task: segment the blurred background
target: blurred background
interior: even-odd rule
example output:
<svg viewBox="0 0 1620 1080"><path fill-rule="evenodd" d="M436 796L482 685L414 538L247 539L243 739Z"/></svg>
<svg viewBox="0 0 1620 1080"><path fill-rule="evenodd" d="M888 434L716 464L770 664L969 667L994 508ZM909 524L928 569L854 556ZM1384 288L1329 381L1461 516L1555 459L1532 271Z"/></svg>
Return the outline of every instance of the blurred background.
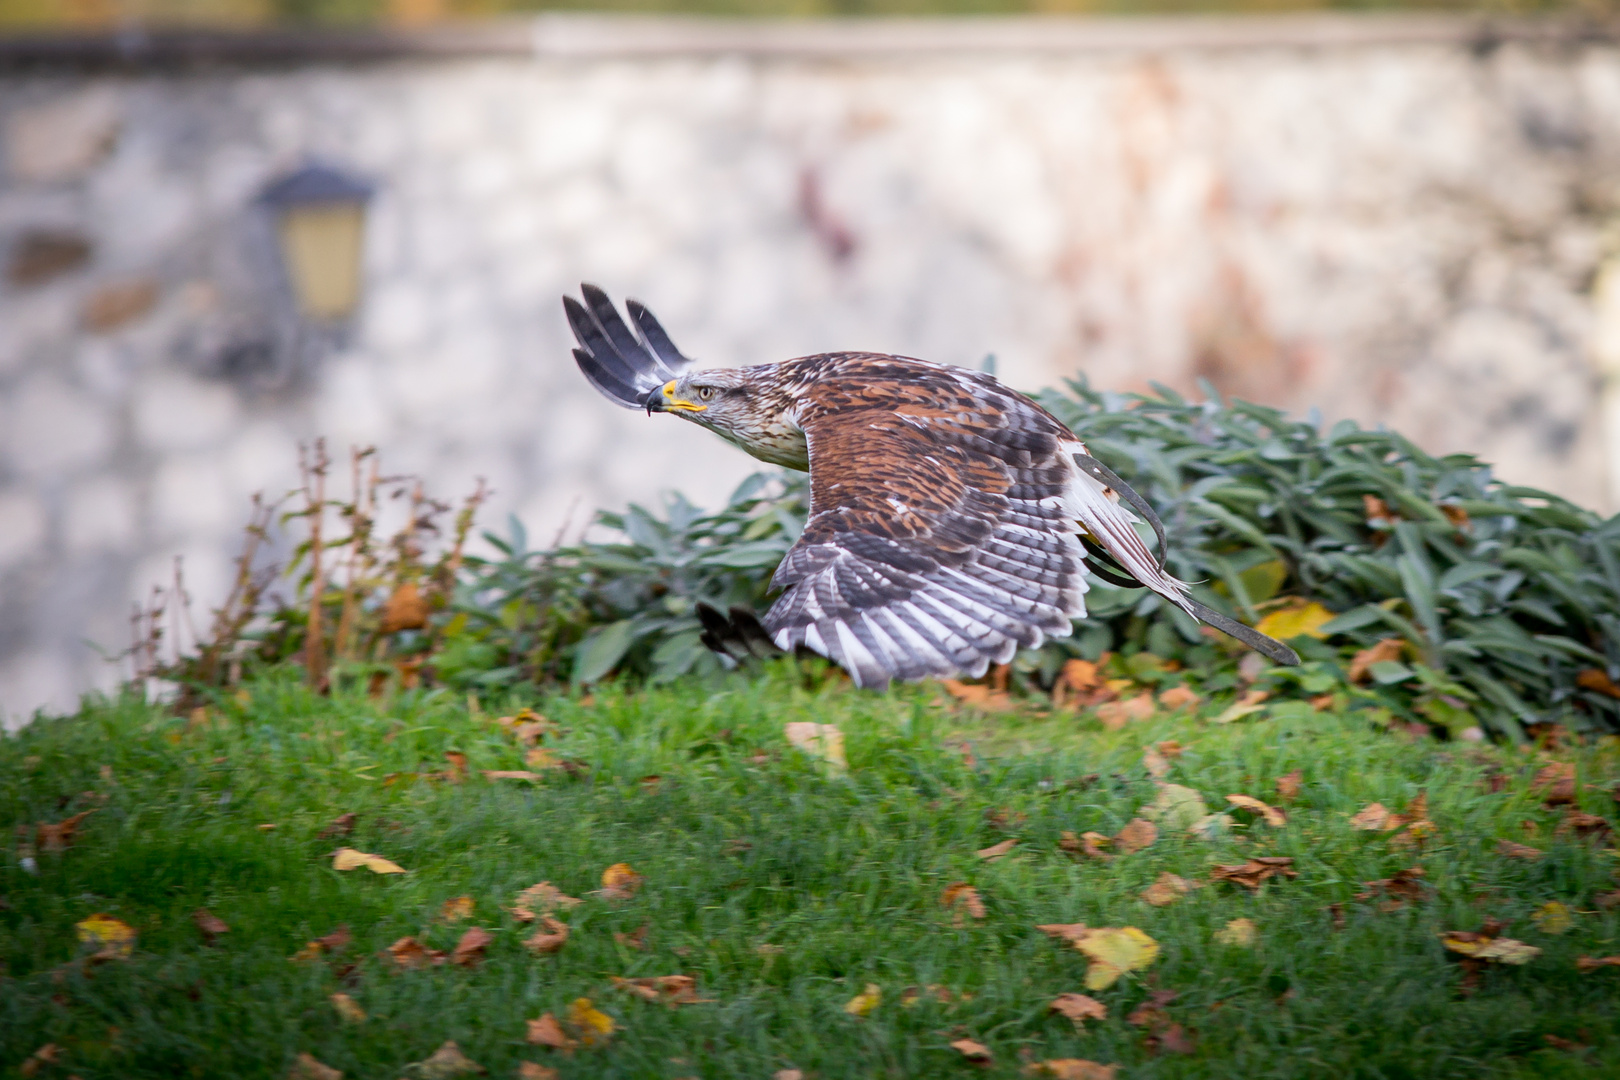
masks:
<svg viewBox="0 0 1620 1080"><path fill-rule="evenodd" d="M498 529L515 513L537 545L577 537L595 511L676 489L714 506L756 463L688 425L616 410L574 370L558 297L584 279L650 304L685 351L718 366L860 347L977 366L991 353L1003 379L1028 390L1080 375L1107 389L1215 390L1302 414L1391 426L1433 453L1478 453L1504 476L1612 513L1620 502L1620 220L1620 28L1613 5L1335 5L1257 0L1139 3L1128 0L629 0L566 13L512 0L0 0L0 712L10 725L119 680L133 605L182 564L199 623L227 589L253 492L279 496L297 481L298 446L324 436L344 476L350 446L377 446L385 472L418 474L441 499L465 497L481 476L495 490L481 520Z"/></svg>

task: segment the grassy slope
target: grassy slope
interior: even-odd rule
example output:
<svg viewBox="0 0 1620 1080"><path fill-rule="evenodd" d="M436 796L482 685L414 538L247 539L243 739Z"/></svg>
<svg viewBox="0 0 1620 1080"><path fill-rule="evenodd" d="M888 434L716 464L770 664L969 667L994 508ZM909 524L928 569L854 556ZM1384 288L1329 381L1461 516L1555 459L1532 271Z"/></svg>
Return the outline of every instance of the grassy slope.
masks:
<svg viewBox="0 0 1620 1080"><path fill-rule="evenodd" d="M358 696L315 699L286 678L259 681L218 727L200 730L129 700L0 741L0 819L54 822L87 802L58 799L87 790L110 796L66 855L41 854L37 878L8 856L1 869L0 1069L54 1040L77 1076L282 1076L304 1050L353 1077L392 1077L449 1038L498 1077L526 1058L558 1066L563 1077L764 1077L790 1064L824 1077L972 1075L947 1043L967 1033L995 1050L997 1075L1015 1075L1019 1052L1123 1063L1122 1077L1391 1077L1620 1075L1620 969L1577 975L1574 957L1618 953L1616 912L1594 913L1593 895L1613 888L1611 855L1551 837L1553 818L1528 790L1529 754L1409 743L1333 716L1217 727L1170 717L1107 734L1088 721L978 717L941 708L925 688L874 696L836 688L808 690L785 660L765 679L535 703L566 729L555 748L590 763L589 779L524 784L382 784L388 772L442 769L444 750L464 750L475 768L521 768L521 753L504 732L443 695L413 695L382 706ZM1113 863L1076 863L1057 849L1062 830L1116 832L1155 791L1140 763L1142 746L1169 737L1188 747L1168 779L1198 788L1213 805L1231 791L1272 800L1275 778L1301 768L1306 782L1284 829L1248 828L1215 843L1175 835ZM1054 994L1082 990L1086 958L1042 936L1035 923L1140 926L1164 947L1153 969L1098 993L1111 1017L1081 1034L1045 1009ZM1433 901L1393 913L1349 902L1347 927L1336 933L1325 907L1416 861L1345 819L1372 799L1397 808L1425 788L1440 835L1421 860L1438 891ZM503 904L542 878L582 897L620 860L647 876L642 893L625 904L593 900L567 914L574 935L559 956L533 959ZM482 968L395 972L375 954L406 933L448 949L463 929L435 923L441 902L464 893L496 937ZM1476 928L1487 915L1513 920L1508 933L1546 950L1527 967L1489 971L1477 995L1464 998L1437 932ZM1224 883L1157 910L1136 897L1164 869L1192 878L1253 853L1295 855L1300 877L1253 893ZM584 995L624 1025L611 1047L564 1059L524 1044L524 1021ZM52 979L76 953L73 923L102 910L141 929L135 959ZM1153 985L1181 991L1169 1011L1200 1036L1195 1056L1150 1057L1126 1017ZM851 777L831 778L782 740L785 721L837 722L847 734ZM350 843L410 868L398 877L333 872L319 827L346 810L361 816ZM608 976L694 973L711 1003L669 1010L608 989ZM366 958L346 986L327 963L289 963L293 951L342 922L356 935L344 959ZM1028 813L1017 854L986 865L973 852L1002 838L984 816L993 807ZM937 897L956 880L976 884L990 909L982 924L956 929ZM973 994L970 1003L899 1007L904 986L936 983ZM1565 936L1541 934L1528 916L1550 899L1581 910ZM1238 916L1260 925L1254 950L1215 944L1212 934ZM189 914L206 905L233 928L214 948L204 946ZM864 1022L841 1007L869 981L883 986L886 1001ZM1491 849L1503 837L1548 848L1538 863L1502 859ZM345 1025L326 998L346 988L373 1018ZM1583 778L1614 775L1613 747L1582 753ZM1484 794L1478 780L1493 760L1516 776L1505 792ZM647 952L627 951L611 934L651 923ZM1594 1045L1582 1056L1544 1048L1546 1032ZM1614 816L1607 794L1585 791L1585 809ZM1062 783L1090 772L1104 779L1084 789ZM956 749L963 735L975 746L977 768Z"/></svg>

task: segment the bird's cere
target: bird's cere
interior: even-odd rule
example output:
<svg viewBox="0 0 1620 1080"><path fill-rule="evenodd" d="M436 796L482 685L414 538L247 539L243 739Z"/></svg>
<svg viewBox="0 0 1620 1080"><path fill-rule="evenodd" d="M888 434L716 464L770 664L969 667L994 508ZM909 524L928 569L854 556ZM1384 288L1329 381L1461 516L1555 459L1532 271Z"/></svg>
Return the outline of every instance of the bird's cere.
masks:
<svg viewBox="0 0 1620 1080"><path fill-rule="evenodd" d="M663 408L667 411L681 411L702 412L707 410L708 406L695 403L683 399L677 396L676 392L677 380L671 380L662 387L662 393L665 400Z"/></svg>

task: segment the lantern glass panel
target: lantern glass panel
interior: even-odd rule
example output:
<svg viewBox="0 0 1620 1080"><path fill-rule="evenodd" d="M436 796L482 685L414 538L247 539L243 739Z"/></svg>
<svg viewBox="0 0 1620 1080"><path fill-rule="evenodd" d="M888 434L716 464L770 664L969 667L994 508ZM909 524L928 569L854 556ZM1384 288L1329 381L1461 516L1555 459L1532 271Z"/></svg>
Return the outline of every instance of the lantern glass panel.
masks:
<svg viewBox="0 0 1620 1080"><path fill-rule="evenodd" d="M355 310L360 300L362 251L364 224L364 205L357 202L304 203L287 207L280 217L280 236L289 277L301 312L308 318L325 321L345 318Z"/></svg>

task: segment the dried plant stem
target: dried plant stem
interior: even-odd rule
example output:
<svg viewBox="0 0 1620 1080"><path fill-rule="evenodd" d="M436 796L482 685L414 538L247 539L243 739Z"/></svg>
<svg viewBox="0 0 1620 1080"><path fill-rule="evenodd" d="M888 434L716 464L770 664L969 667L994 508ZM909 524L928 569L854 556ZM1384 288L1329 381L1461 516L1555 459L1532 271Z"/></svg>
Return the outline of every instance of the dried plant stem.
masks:
<svg viewBox="0 0 1620 1080"><path fill-rule="evenodd" d="M355 623L358 616L361 579L370 566L371 532L375 521L377 488L380 482L374 447L351 449L351 469L352 501L345 510L350 519L351 531L342 606L333 649L334 656L340 660L353 660ZM362 467L369 460L370 466L369 478L362 482Z"/></svg>
<svg viewBox="0 0 1620 1080"><path fill-rule="evenodd" d="M322 611L325 589L324 569L322 560L323 542L322 528L325 506L325 481L330 462L323 439L316 439L312 463L301 450L300 463L310 534L309 551L311 579L308 622L306 630L305 651L306 674L310 685L319 690L325 686L326 660L323 636Z"/></svg>

